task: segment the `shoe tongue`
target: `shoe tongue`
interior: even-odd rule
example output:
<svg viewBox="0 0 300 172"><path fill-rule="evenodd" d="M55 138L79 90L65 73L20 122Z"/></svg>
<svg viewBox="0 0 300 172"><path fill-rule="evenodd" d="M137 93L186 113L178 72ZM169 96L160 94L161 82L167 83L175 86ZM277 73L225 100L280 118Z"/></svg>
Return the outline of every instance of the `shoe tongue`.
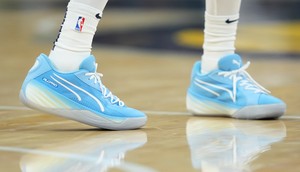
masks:
<svg viewBox="0 0 300 172"><path fill-rule="evenodd" d="M95 57L92 55L90 55L90 56L83 60L83 61L80 66L80 69L82 69L86 70L90 72L95 72L96 68L95 70Z"/></svg>
<svg viewBox="0 0 300 172"><path fill-rule="evenodd" d="M220 70L227 71L237 70L237 69L241 68L243 64L242 60L240 56L236 54L232 54L232 55L225 56L218 62L218 66Z"/></svg>

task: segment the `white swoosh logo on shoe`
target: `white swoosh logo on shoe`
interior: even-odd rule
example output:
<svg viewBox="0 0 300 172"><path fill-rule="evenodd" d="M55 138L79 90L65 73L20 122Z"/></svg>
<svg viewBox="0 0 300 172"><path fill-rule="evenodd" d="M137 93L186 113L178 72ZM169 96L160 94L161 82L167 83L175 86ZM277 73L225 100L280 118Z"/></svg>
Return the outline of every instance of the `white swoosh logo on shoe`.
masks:
<svg viewBox="0 0 300 172"><path fill-rule="evenodd" d="M90 97L94 100L96 101L96 102L99 106L102 112L106 111L105 110L104 107L99 99L98 99L87 91L74 84L63 78L54 73L53 72L54 76L55 76L59 79L72 86L88 95ZM77 97L78 101L81 101L82 100L80 96L73 90L60 82L55 79L56 78L50 77L54 80L60 85L67 89L67 90L71 92Z"/></svg>
<svg viewBox="0 0 300 172"><path fill-rule="evenodd" d="M196 78L194 82L195 85L215 95L218 97L221 95L215 91L208 88L207 86L208 86L219 89L225 91L229 94L231 99L234 101L234 99L233 92L230 90L224 87L219 86L203 81L197 78Z"/></svg>

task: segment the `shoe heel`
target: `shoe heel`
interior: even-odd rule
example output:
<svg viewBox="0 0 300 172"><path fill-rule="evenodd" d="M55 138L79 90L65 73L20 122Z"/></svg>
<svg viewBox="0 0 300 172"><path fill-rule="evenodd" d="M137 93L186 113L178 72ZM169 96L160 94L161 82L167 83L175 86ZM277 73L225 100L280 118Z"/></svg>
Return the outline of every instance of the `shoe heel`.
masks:
<svg viewBox="0 0 300 172"><path fill-rule="evenodd" d="M19 99L21 102L22 103L26 106L28 106L28 104L27 104L25 96L22 90L20 90L19 97Z"/></svg>
<svg viewBox="0 0 300 172"><path fill-rule="evenodd" d="M31 106L27 99L23 91L24 90L20 90L19 97L20 102L24 105L30 108L35 109L32 105Z"/></svg>

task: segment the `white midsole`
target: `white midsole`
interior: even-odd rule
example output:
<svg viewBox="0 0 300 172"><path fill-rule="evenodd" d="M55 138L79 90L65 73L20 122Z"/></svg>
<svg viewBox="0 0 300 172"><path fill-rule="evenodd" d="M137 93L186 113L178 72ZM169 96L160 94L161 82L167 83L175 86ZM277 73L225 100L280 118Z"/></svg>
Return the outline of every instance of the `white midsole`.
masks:
<svg viewBox="0 0 300 172"><path fill-rule="evenodd" d="M196 115L201 115L218 116L223 115L230 116L234 114L235 112L239 110L239 109L230 108L210 101L201 100L197 99L192 96L188 94L186 97L186 102L187 110Z"/></svg>

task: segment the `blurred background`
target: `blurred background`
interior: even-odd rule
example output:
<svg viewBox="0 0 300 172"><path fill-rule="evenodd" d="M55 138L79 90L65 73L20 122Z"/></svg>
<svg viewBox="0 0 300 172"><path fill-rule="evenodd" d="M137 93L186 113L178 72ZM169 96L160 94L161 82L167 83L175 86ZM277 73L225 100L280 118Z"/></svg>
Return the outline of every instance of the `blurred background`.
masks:
<svg viewBox="0 0 300 172"><path fill-rule="evenodd" d="M166 51L173 51L201 53L201 49L203 38L203 16L205 5L205 0L110 0L104 12L104 16L99 26L98 32L94 40L94 46L100 45L127 48ZM298 58L300 53L300 0L244 0L242 4L240 24L236 46L238 51L245 54L257 54L270 57L285 58ZM23 14L21 18L13 19L10 15L0 20L10 20L10 24L16 22L22 31L27 32L32 28L33 35L31 39L40 43L52 43L56 37L68 0L1 0L0 5L1 11L6 12L16 11ZM34 17L29 16L37 11ZM1 27L0 29L7 29L7 27Z"/></svg>

